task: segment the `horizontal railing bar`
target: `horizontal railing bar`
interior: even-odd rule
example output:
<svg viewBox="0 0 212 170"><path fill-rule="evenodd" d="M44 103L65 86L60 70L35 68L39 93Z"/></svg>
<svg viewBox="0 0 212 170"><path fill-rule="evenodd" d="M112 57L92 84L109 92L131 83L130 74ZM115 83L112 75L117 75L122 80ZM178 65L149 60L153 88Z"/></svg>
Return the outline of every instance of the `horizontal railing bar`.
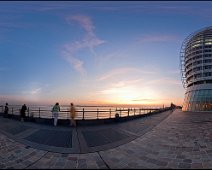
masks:
<svg viewBox="0 0 212 170"><path fill-rule="evenodd" d="M96 110L86 110L83 112L97 112ZM110 112L110 110L99 110L98 112L106 112ZM70 111L65 110L62 110L58 112L66 112L66 113ZM51 111L51 110L40 110L40 111L52 112ZM75 112L82 112L84 111L82 110L78 110ZM39 111L39 110L35 110L29 109L31 111ZM128 111L126 110L116 110L119 111ZM111 112L113 111L112 109ZM116 111L115 109L114 112Z"/></svg>

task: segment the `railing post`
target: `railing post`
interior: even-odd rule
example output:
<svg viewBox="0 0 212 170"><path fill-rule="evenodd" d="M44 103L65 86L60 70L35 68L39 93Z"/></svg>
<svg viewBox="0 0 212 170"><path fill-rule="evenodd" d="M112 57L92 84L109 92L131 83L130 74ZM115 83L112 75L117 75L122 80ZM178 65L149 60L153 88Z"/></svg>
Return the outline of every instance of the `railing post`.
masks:
<svg viewBox="0 0 212 170"><path fill-rule="evenodd" d="M97 107L97 118L98 120L99 111Z"/></svg>
<svg viewBox="0 0 212 170"><path fill-rule="evenodd" d="M39 108L39 119L40 117L40 106Z"/></svg>
<svg viewBox="0 0 212 170"><path fill-rule="evenodd" d="M111 107L110 109L110 119L111 117Z"/></svg>
<svg viewBox="0 0 212 170"><path fill-rule="evenodd" d="M28 114L28 118L29 116L29 106L27 110Z"/></svg>
<svg viewBox="0 0 212 170"><path fill-rule="evenodd" d="M84 107L83 109L83 121L84 119Z"/></svg>
<svg viewBox="0 0 212 170"><path fill-rule="evenodd" d="M52 112L51 116L52 114L52 120L54 118L53 113L52 111L51 114Z"/></svg>
<svg viewBox="0 0 212 170"><path fill-rule="evenodd" d="M128 118L129 116L130 109L128 107Z"/></svg>
<svg viewBox="0 0 212 170"><path fill-rule="evenodd" d="M136 111L134 107L134 117L135 115L135 111Z"/></svg>
<svg viewBox="0 0 212 170"><path fill-rule="evenodd" d="M69 111L67 107L67 109L67 120L68 118L68 113Z"/></svg>

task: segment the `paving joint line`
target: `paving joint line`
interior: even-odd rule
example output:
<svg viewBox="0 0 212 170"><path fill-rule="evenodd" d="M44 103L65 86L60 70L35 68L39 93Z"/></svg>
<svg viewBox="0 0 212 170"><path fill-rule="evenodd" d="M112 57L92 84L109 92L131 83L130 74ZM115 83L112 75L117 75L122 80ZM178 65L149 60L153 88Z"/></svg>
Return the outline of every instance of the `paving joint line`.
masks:
<svg viewBox="0 0 212 170"><path fill-rule="evenodd" d="M25 169L26 169L31 166L35 164L40 160L48 153L50 152L48 150L46 153L37 160L24 168Z"/></svg>
<svg viewBox="0 0 212 170"><path fill-rule="evenodd" d="M111 169L107 163L106 163L99 152L100 151L97 152L100 158L109 170L110 169Z"/></svg>
<svg viewBox="0 0 212 170"><path fill-rule="evenodd" d="M79 153L81 153L82 152L80 140L79 139L77 125L76 127L76 134L78 142L79 148Z"/></svg>

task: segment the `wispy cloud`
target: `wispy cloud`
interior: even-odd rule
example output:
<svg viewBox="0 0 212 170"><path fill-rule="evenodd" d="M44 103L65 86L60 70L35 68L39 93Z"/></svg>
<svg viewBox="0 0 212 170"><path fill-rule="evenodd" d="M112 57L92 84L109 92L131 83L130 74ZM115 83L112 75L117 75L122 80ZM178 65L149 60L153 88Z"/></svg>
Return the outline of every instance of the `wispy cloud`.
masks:
<svg viewBox="0 0 212 170"><path fill-rule="evenodd" d="M65 58L74 68L74 69L82 75L85 75L86 73L86 71L84 67L83 68L83 64L84 62L76 57L75 55L75 51L77 51L77 49L81 49L77 47L77 43L69 45L65 45L65 51L64 49L63 54Z"/></svg>
<svg viewBox="0 0 212 170"><path fill-rule="evenodd" d="M126 68L120 68L114 69L103 75L98 78L99 81L101 81L109 79L119 75L123 75L123 74L135 72L136 73L152 74L154 74L154 72L149 71L145 71L141 69L129 67L124 67Z"/></svg>
<svg viewBox="0 0 212 170"><path fill-rule="evenodd" d="M99 92L102 94L111 94L122 93L125 91L121 90L123 89L117 88L112 87L101 91Z"/></svg>
<svg viewBox="0 0 212 170"><path fill-rule="evenodd" d="M144 80L142 79L133 79L131 80L124 80L113 83L111 83L111 86L117 88L124 87L129 85L133 85L138 83Z"/></svg>
<svg viewBox="0 0 212 170"><path fill-rule="evenodd" d="M27 91L23 91L23 94L36 95L40 94L42 90L42 88L34 88L32 89Z"/></svg>
<svg viewBox="0 0 212 170"><path fill-rule="evenodd" d="M38 89L33 89L33 90L29 92L32 94L37 94L41 92L41 88L36 88Z"/></svg>
<svg viewBox="0 0 212 170"><path fill-rule="evenodd" d="M135 102L142 101L155 101L157 99L134 99L131 101L137 101Z"/></svg>
<svg viewBox="0 0 212 170"><path fill-rule="evenodd" d="M65 58L75 69L77 71L84 75L86 74L86 71L84 67L84 62L78 58L76 53L85 48L88 48L94 56L95 55L96 55L94 48L104 43L105 43L105 41L100 39L95 35L94 30L95 28L92 21L90 17L82 15L77 15L73 16L70 16L66 18L67 22L71 23L74 22L78 23L84 30L85 31L85 35L83 39L80 41L76 41L69 44L65 44L63 53Z"/></svg>
<svg viewBox="0 0 212 170"><path fill-rule="evenodd" d="M104 90L99 91L99 95L109 96L110 98L112 97L113 99L112 100L116 99L114 98L118 98L122 100L122 99L126 99L127 97L127 100L134 99L132 98L136 98L140 95L137 93L136 92L136 88L127 86L125 87L110 87Z"/></svg>
<svg viewBox="0 0 212 170"><path fill-rule="evenodd" d="M42 95L43 92L49 92L49 89L50 85L48 84L37 82L29 82L26 86L24 90L22 92L23 94L36 95Z"/></svg>
<svg viewBox="0 0 212 170"><path fill-rule="evenodd" d="M167 101L165 100L169 101L171 99L166 98L168 99L156 99L148 98L150 99L146 98L143 98L145 99L139 98L141 99L134 99L131 101L137 101L135 102L143 101L141 102L146 101L159 101L157 100Z"/></svg>

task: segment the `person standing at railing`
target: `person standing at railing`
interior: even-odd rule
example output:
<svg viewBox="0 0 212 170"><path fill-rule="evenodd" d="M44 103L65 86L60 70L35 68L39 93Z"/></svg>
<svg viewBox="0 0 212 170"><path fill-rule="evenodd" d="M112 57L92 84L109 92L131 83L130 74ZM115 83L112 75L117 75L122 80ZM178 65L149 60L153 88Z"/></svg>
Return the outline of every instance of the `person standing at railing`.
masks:
<svg viewBox="0 0 212 170"><path fill-rule="evenodd" d="M54 119L54 126L57 126L58 116L59 116L60 106L58 102L53 106L52 111L52 112Z"/></svg>
<svg viewBox="0 0 212 170"><path fill-rule="evenodd" d="M27 108L26 104L24 104L21 109L20 111L21 115L21 121L25 121L24 120L26 116L26 113L25 113L27 109Z"/></svg>
<svg viewBox="0 0 212 170"><path fill-rule="evenodd" d="M4 117L8 117L9 107L8 108L8 103L6 103L4 111Z"/></svg>
<svg viewBox="0 0 212 170"><path fill-rule="evenodd" d="M75 121L76 115L76 109L73 103L70 103L70 119L71 117L70 122L70 126L72 126L76 127L76 119Z"/></svg>

